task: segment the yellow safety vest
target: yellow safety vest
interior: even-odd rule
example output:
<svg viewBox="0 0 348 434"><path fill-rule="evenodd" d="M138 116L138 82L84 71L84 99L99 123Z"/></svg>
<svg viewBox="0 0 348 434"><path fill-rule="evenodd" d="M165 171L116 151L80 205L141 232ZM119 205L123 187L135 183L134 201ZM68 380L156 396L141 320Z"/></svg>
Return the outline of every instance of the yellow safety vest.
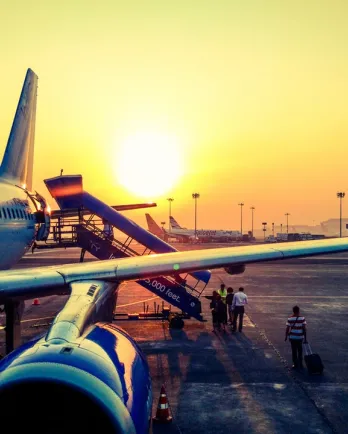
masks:
<svg viewBox="0 0 348 434"><path fill-rule="evenodd" d="M227 291L226 289L222 290L220 289L219 288L218 293L221 297L223 302L226 303Z"/></svg>

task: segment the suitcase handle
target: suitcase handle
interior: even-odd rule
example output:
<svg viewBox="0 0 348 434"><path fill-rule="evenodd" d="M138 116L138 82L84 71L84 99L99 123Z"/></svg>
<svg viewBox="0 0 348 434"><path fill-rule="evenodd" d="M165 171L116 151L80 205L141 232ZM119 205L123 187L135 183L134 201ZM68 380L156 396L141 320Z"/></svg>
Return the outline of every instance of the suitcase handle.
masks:
<svg viewBox="0 0 348 434"><path fill-rule="evenodd" d="M311 347L310 347L309 343L304 343L303 346L306 357L307 355L311 355L312 353Z"/></svg>

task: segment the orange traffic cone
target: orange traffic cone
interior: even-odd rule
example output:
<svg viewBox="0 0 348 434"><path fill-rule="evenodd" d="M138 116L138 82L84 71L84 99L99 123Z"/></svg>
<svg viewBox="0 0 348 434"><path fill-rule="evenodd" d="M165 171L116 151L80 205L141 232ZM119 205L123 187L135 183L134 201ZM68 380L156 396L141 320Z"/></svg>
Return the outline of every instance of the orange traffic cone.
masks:
<svg viewBox="0 0 348 434"><path fill-rule="evenodd" d="M38 306L39 304L40 306L40 302L38 298L36 298L35 300L34 298L32 305Z"/></svg>
<svg viewBox="0 0 348 434"><path fill-rule="evenodd" d="M172 416L170 416L169 411L169 406L167 396L165 390L164 385L162 385L156 414L156 416L152 418L154 422L167 423L172 422Z"/></svg>

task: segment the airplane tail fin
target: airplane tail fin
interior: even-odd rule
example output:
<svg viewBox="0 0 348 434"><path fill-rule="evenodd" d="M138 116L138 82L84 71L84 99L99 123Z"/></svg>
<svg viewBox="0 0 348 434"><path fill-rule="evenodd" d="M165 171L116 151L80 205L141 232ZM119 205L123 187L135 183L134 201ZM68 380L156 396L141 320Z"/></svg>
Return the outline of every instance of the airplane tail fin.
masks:
<svg viewBox="0 0 348 434"><path fill-rule="evenodd" d="M179 223L173 218L175 217L170 216L170 220L171 228L174 229L185 229L183 228L179 225Z"/></svg>
<svg viewBox="0 0 348 434"><path fill-rule="evenodd" d="M158 226L158 225L150 215L151 214L146 213L146 218L149 231L153 234L161 238L163 238L164 232L164 230Z"/></svg>
<svg viewBox="0 0 348 434"><path fill-rule="evenodd" d="M30 191L32 188L33 165L34 153L34 142L35 130L36 110L37 92L38 76L30 69L28 69L26 75L16 112L0 169L0 176L17 183L24 184Z"/></svg>

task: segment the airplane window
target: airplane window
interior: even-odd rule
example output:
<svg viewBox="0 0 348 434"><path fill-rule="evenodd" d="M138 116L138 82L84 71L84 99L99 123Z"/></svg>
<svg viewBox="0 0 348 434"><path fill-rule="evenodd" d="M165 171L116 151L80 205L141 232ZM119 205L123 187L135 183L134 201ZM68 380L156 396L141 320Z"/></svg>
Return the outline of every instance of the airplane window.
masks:
<svg viewBox="0 0 348 434"><path fill-rule="evenodd" d="M20 217L18 209L15 210L18 220Z"/></svg>
<svg viewBox="0 0 348 434"><path fill-rule="evenodd" d="M15 213L14 209L11 209L12 213L12 216L15 220Z"/></svg>
<svg viewBox="0 0 348 434"><path fill-rule="evenodd" d="M23 211L21 210L19 210L20 216L23 220L24 218Z"/></svg>
<svg viewBox="0 0 348 434"><path fill-rule="evenodd" d="M9 208L7 208L8 217L11 219L11 213Z"/></svg>
<svg viewBox="0 0 348 434"><path fill-rule="evenodd" d="M0 209L0 218L2 218L2 213Z"/></svg>
<svg viewBox="0 0 348 434"><path fill-rule="evenodd" d="M6 220L7 217L5 207L3 210L4 217Z"/></svg>

